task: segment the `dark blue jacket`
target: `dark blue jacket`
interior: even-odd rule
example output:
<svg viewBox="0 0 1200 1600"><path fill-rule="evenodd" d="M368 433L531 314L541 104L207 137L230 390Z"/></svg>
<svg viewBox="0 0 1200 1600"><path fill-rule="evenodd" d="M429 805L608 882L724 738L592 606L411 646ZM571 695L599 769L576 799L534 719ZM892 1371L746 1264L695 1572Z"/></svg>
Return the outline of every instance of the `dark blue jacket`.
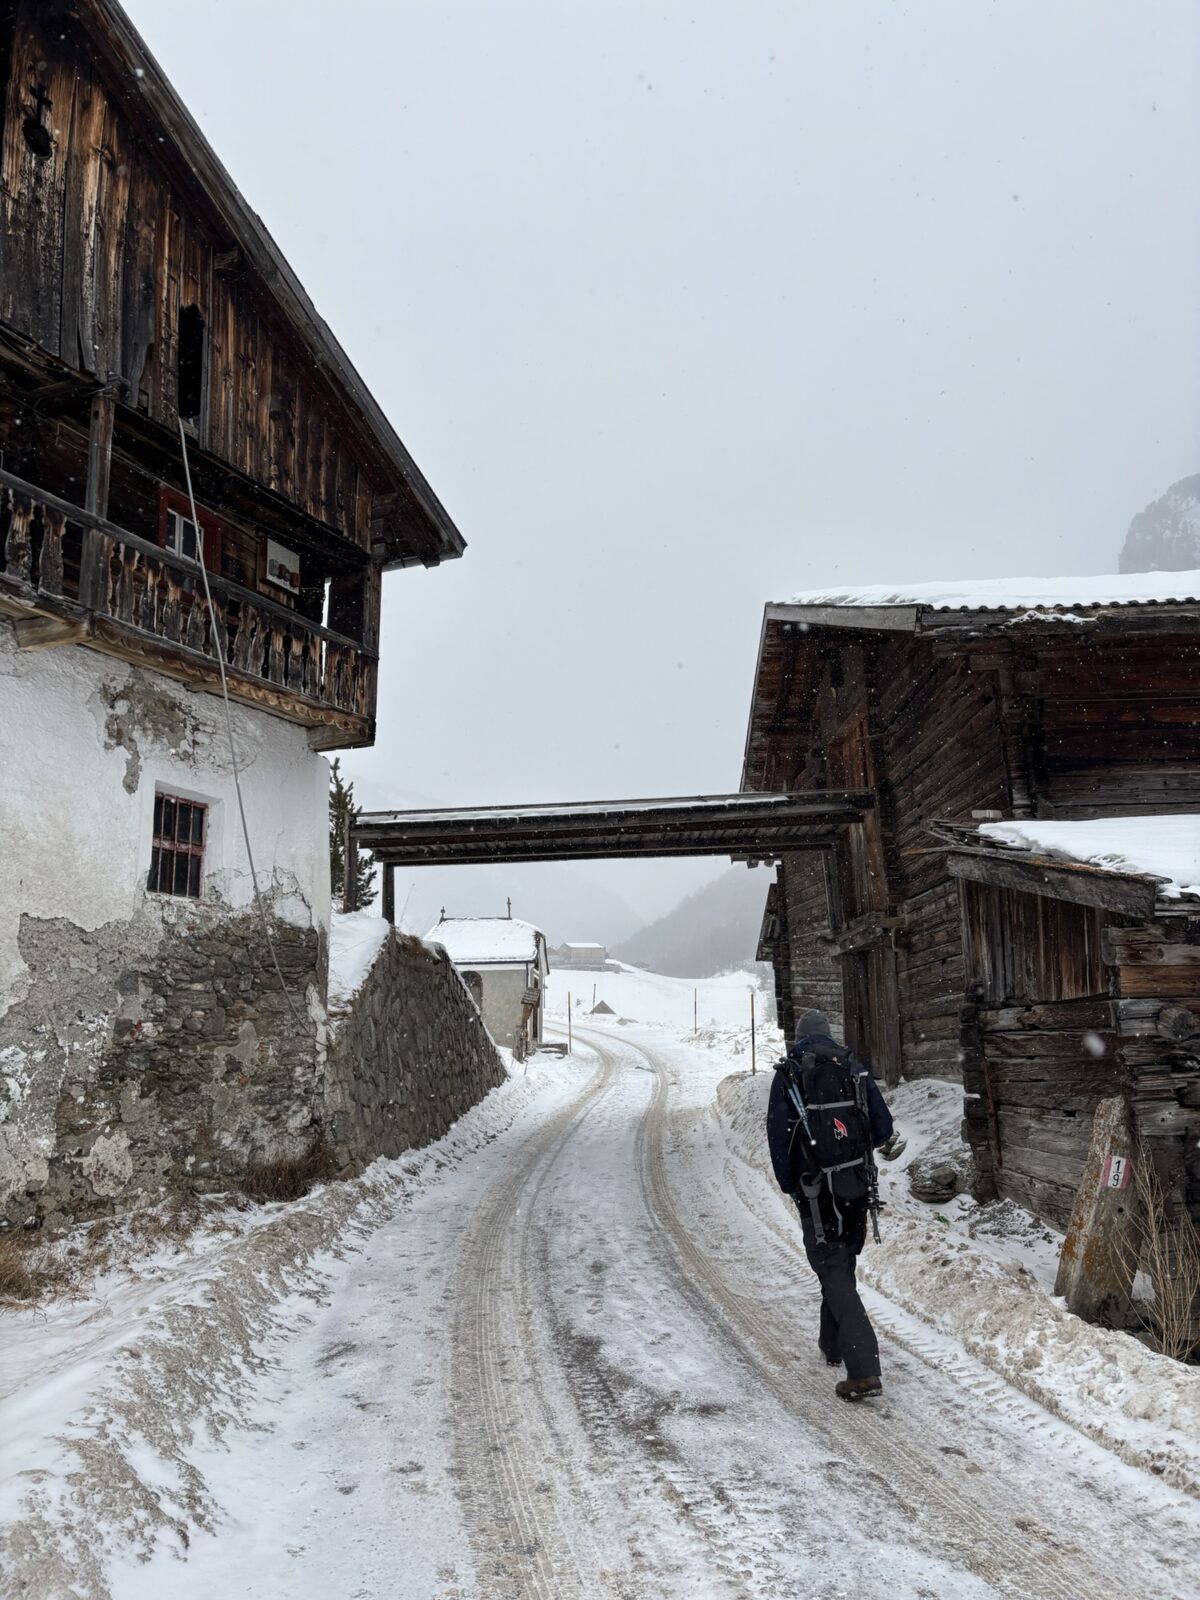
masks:
<svg viewBox="0 0 1200 1600"><path fill-rule="evenodd" d="M795 1194L800 1175L795 1162L793 1138L796 1120L795 1111L787 1095L784 1074L776 1072L770 1095L767 1119L768 1143L775 1177L784 1193ZM877 1146L885 1142L893 1132L893 1119L881 1093L866 1067L851 1057L856 1071L866 1075L867 1106L873 1145ZM806 1054L848 1053L830 1037L814 1035L799 1038L788 1053L798 1061Z"/></svg>

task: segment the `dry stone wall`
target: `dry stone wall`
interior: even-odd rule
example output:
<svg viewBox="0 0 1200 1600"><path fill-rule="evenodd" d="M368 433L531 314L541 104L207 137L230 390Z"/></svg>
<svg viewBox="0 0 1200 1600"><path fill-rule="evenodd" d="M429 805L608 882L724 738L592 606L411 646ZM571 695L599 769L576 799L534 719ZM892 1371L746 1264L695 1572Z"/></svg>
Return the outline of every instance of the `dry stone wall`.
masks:
<svg viewBox="0 0 1200 1600"><path fill-rule="evenodd" d="M452 1123L505 1078L505 1067L463 982L445 954L409 936L390 932L364 984L342 1015L332 1017L326 1069L325 1125L339 1169L351 1172L379 1156L395 1156L442 1136Z"/></svg>
<svg viewBox="0 0 1200 1600"><path fill-rule="evenodd" d="M182 909L165 925L80 929L62 919L24 918L21 944L33 982L29 997L0 1018L0 1062L14 1070L24 1065L23 1094L0 1118L1 1215L7 1225L56 1227L84 1218L124 1210L181 1188L226 1189L262 1158L302 1154L317 1134L324 1047L325 940L317 931L275 921L273 940L299 1025L266 954L261 924L254 915L216 917Z"/></svg>

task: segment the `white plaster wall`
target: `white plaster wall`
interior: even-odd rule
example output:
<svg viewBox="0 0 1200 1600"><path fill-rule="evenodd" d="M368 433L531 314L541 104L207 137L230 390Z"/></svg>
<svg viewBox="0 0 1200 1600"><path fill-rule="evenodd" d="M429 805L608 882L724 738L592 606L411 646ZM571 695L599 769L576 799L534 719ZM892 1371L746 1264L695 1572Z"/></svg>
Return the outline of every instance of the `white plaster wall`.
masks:
<svg viewBox="0 0 1200 1600"><path fill-rule="evenodd" d="M17 940L21 914L66 919L87 931L118 920L217 915L248 907L253 899L220 699L76 645L32 653L17 650L11 624L0 617L0 1016L28 988ZM261 885L275 915L300 926L328 929L330 900L327 836L328 763L308 747L304 729L235 702L232 713L247 819ZM203 902L147 894L155 793L158 788L209 803Z"/></svg>

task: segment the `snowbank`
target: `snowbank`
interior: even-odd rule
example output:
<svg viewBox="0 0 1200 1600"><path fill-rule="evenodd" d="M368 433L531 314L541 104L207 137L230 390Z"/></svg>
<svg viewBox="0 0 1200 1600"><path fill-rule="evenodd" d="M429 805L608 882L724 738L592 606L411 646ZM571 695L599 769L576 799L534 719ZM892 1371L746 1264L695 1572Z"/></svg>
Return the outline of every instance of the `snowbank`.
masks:
<svg viewBox="0 0 1200 1600"><path fill-rule="evenodd" d="M962 1196L941 1209L923 1205L908 1196L905 1169L916 1156L957 1141L956 1124L961 1115L961 1087L924 1081L899 1087L889 1097L899 1130L909 1141L898 1163L881 1163L881 1192L887 1202L881 1246L867 1245L859 1272L866 1284L956 1344L1045 1407L1126 1460L1192 1495L1200 1496L1200 1372L1157 1355L1130 1336L1094 1327L1069 1314L1051 1295L1059 1238L1009 1202L983 1207ZM729 1149L775 1193L762 1130L771 1077L742 1075L726 1078L717 1090L717 1116ZM887 1332L887 1306L869 1308Z"/></svg>
<svg viewBox="0 0 1200 1600"><path fill-rule="evenodd" d="M1145 603L1194 602L1200 595L1200 570L1077 577L1025 577L959 580L893 585L881 584L802 591L782 603L798 606L923 606L937 609L960 610L986 609L1019 611Z"/></svg>
<svg viewBox="0 0 1200 1600"><path fill-rule="evenodd" d="M560 1095L572 1069L541 1062L490 1093L437 1142L395 1160L376 1162L361 1178L324 1187L292 1204L244 1210L222 1209L182 1242L139 1249L134 1217L114 1229L109 1254L123 1264L97 1275L78 1294L29 1309L0 1309L0 1344L6 1353L0 1375L0 1563L6 1594L108 1600L110 1559L146 1558L157 1546L185 1548L195 1532L216 1527L218 1505L211 1486L194 1463L192 1445L201 1438L218 1444L231 1430L247 1426L262 1369L325 1296L336 1260L359 1251L371 1233L413 1202L448 1164L467 1160L509 1126L538 1095Z"/></svg>
<svg viewBox="0 0 1200 1600"><path fill-rule="evenodd" d="M1023 820L981 824L980 836L1002 845L1049 854L1115 872L1148 875L1166 880L1159 893L1165 897L1200 896L1200 814L1127 816L1081 821Z"/></svg>
<svg viewBox="0 0 1200 1600"><path fill-rule="evenodd" d="M389 932L389 922L369 911L364 910L348 913L333 913L331 917L329 944L329 982L328 1005L331 1012L345 1009L362 986Z"/></svg>

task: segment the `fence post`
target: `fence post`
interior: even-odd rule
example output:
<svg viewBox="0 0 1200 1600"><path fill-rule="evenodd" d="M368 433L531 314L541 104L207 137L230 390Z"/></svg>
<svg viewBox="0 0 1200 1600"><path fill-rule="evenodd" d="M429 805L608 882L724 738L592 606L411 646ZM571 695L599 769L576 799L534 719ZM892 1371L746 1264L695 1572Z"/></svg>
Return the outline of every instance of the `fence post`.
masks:
<svg viewBox="0 0 1200 1600"><path fill-rule="evenodd" d="M755 1015L755 991L751 988L750 995L751 1052L751 1067L752 1075L756 1074L756 1038Z"/></svg>
<svg viewBox="0 0 1200 1600"><path fill-rule="evenodd" d="M569 991L567 996L568 1004L568 1053L573 1053L572 1005L572 996Z"/></svg>

